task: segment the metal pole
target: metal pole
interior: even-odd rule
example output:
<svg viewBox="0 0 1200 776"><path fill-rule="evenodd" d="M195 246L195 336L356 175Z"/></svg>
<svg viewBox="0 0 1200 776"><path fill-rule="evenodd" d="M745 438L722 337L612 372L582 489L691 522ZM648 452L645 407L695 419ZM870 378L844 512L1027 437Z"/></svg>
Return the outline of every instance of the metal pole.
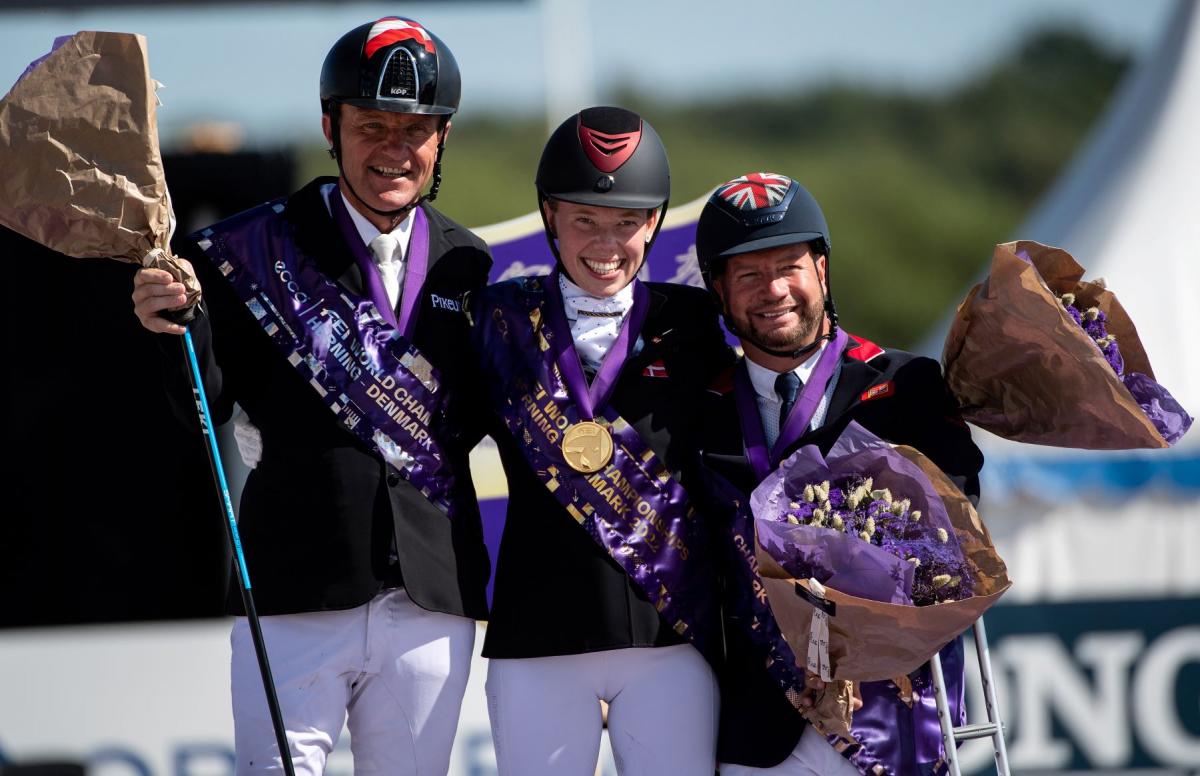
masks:
<svg viewBox="0 0 1200 776"><path fill-rule="evenodd" d="M992 737L997 771L998 776L1009 776L1010 772L1003 727L992 675L990 655L983 618L979 617L974 625L974 637L985 700L987 718L995 727Z"/></svg>
<svg viewBox="0 0 1200 776"><path fill-rule="evenodd" d="M935 697L939 722L942 735L942 739L950 776L961 776L957 753L957 744L948 704L946 686L940 658L940 654L935 653L930 662L935 688Z"/></svg>
<svg viewBox="0 0 1200 776"><path fill-rule="evenodd" d="M255 609L248 570L245 561L216 437L212 425L209 407L190 330L186 330L183 336L184 350L190 367L189 372L201 428L206 441L206 448L213 476L218 488L225 516L225 531L233 551L242 600L250 629L282 765L286 776L295 776L294 768L258 616Z"/></svg>

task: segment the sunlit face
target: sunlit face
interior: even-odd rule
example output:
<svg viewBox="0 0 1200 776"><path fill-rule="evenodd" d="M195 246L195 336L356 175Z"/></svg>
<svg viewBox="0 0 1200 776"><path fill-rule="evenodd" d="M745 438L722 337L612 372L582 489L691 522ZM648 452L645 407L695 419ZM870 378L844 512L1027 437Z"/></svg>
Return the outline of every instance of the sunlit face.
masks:
<svg viewBox="0 0 1200 776"><path fill-rule="evenodd" d="M825 256L812 254L808 244L801 243L762 250L732 257L727 261L723 274L714 279L714 287L747 348L756 345L776 350L791 351L812 343L824 330L823 312L825 281Z"/></svg>
<svg viewBox="0 0 1200 776"><path fill-rule="evenodd" d="M398 113L340 105L341 158L342 177L350 183L353 193L343 186L344 193L361 213L374 223L381 217L358 205L362 202L380 210L393 210L407 205L417 198L430 180L436 159L441 117L425 115ZM327 139L332 145L332 126L330 116L325 114L322 125ZM444 132L450 131L448 123Z"/></svg>
<svg viewBox="0 0 1200 776"><path fill-rule="evenodd" d="M647 239L652 235L659 211L602 207L556 201L545 203L547 219L553 233L557 238L561 260L571 280L594 297L609 297L621 290L635 278L644 258Z"/></svg>

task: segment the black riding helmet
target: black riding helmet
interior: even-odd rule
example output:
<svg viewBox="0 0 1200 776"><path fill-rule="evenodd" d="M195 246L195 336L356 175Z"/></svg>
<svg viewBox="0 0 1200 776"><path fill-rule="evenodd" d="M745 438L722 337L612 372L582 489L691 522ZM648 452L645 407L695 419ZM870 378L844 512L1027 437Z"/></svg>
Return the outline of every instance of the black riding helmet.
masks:
<svg viewBox="0 0 1200 776"><path fill-rule="evenodd" d="M830 332L822 338L831 339L837 328L838 320L831 289L829 254L831 249L828 227L823 212L814 197L796 181L780 174L761 172L744 175L719 186L704 206L697 224L696 245L698 262L705 285L715 295L712 278L722 273L729 258L741 254L792 244L808 243L813 253L826 256L824 311L830 323ZM793 352L776 351L755 343L761 349L773 355L795 358L817 346L821 338L810 345ZM726 325L733 331L733 323L726 313Z"/></svg>
<svg viewBox="0 0 1200 776"><path fill-rule="evenodd" d="M655 230L645 250L647 256L663 224L669 201L670 177L667 155L661 140L651 125L634 112L616 107L591 107L571 116L557 128L546 143L538 167L535 180L538 198L538 206L552 252L561 261L543 204L550 199L602 207L651 210L661 209Z"/></svg>
<svg viewBox="0 0 1200 776"><path fill-rule="evenodd" d="M329 51L323 63L320 79L320 97L322 112L330 116L333 142L330 152L342 172L338 104L391 112L443 116L430 192L403 207L388 212L366 206L378 215L395 216L407 212L424 200L435 200L441 183L441 158L444 147L444 127L459 106L461 83L458 65L451 51L439 38L416 21L400 17L387 17L359 26L342 36Z"/></svg>

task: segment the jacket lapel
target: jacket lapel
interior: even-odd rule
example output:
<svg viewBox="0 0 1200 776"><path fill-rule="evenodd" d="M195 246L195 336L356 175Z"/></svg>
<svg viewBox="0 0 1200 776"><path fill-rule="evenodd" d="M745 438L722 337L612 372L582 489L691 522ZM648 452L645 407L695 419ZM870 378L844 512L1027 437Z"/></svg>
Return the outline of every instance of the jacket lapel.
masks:
<svg viewBox="0 0 1200 776"><path fill-rule="evenodd" d="M843 356L840 374L832 395L824 425L831 425L857 403L862 392L866 390L879 373L867 363Z"/></svg>

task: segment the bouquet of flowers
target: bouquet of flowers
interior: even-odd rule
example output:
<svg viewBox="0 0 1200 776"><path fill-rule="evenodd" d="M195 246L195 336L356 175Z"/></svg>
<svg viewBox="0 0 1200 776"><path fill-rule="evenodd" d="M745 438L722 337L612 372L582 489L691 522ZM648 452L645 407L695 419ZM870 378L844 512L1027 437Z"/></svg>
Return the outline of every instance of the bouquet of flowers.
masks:
<svg viewBox="0 0 1200 776"><path fill-rule="evenodd" d="M1067 252L1027 240L997 245L988 279L973 288L959 308L943 349L947 383L960 402L963 419L1013 441L1093 449L1163 448L1178 442L1193 420L1156 379L1129 315L1102 281L1082 281L1084 270Z"/></svg>
<svg viewBox="0 0 1200 776"><path fill-rule="evenodd" d="M797 665L832 681L875 681L891 679L899 686L908 686L903 679L971 625L1011 585L1004 565L970 502L930 460L913 448L891 445L852 422L825 457L812 445L799 450L758 486L749 499L757 542L756 562L771 614ZM822 732L848 734L847 704L841 701L807 716Z"/></svg>

